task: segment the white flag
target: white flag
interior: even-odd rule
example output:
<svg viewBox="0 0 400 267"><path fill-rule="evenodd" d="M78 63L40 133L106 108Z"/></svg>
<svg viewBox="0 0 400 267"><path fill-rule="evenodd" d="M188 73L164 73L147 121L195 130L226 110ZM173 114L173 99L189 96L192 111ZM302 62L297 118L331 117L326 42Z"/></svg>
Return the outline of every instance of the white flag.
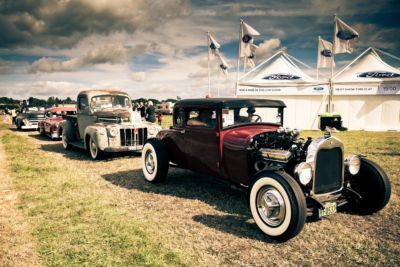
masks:
<svg viewBox="0 0 400 267"><path fill-rule="evenodd" d="M318 57L317 68L330 68L332 63L334 67L335 65L335 64L332 57L332 43L322 39L319 39L318 52Z"/></svg>
<svg viewBox="0 0 400 267"><path fill-rule="evenodd" d="M335 23L335 35L334 46L333 50L334 54L345 53L352 53L354 44L352 44L352 40L353 41L359 37L359 35L356 31L341 20L338 18L336 18Z"/></svg>
<svg viewBox="0 0 400 267"><path fill-rule="evenodd" d="M261 34L260 33L245 22L242 22L241 25L242 29L241 30L242 34L241 39L240 53L240 57L250 57L252 54L251 44L253 44L253 36L257 36Z"/></svg>
<svg viewBox="0 0 400 267"><path fill-rule="evenodd" d="M226 70L230 67L228 65L220 53L218 53L217 56L219 60L219 66L218 66L220 71L227 76L228 74L228 70Z"/></svg>
<svg viewBox="0 0 400 267"><path fill-rule="evenodd" d="M210 35L212 34L207 35L209 36L209 50L215 57L219 52L220 44Z"/></svg>
<svg viewBox="0 0 400 267"><path fill-rule="evenodd" d="M250 68L254 68L255 66L254 57L255 59L255 52L258 47L257 45L252 44L250 45L251 51L251 55L249 57L245 57L245 66Z"/></svg>

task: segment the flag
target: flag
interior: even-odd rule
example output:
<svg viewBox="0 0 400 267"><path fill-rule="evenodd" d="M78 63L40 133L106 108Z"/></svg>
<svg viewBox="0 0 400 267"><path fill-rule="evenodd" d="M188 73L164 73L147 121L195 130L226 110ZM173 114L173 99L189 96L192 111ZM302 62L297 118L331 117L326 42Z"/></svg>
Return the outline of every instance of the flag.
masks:
<svg viewBox="0 0 400 267"><path fill-rule="evenodd" d="M219 52L220 45L211 35L211 34L208 35L209 39L209 50L215 57Z"/></svg>
<svg viewBox="0 0 400 267"><path fill-rule="evenodd" d="M250 45L251 51L251 52L250 56L246 57L245 58L245 66L247 67L254 68L255 66L254 57L255 59L255 52L258 47L257 45L252 44Z"/></svg>
<svg viewBox="0 0 400 267"><path fill-rule="evenodd" d="M240 52L240 57L250 57L252 54L252 50L251 46L253 43L253 36L257 36L261 34L260 33L245 22L241 22L241 32L242 36L241 37Z"/></svg>
<svg viewBox="0 0 400 267"><path fill-rule="evenodd" d="M333 50L334 54L345 53L352 53L354 44L352 44L352 40L353 41L359 37L359 34L352 28L345 23L340 19L336 17L335 22L335 26L334 45Z"/></svg>
<svg viewBox="0 0 400 267"><path fill-rule="evenodd" d="M331 67L331 65L332 63L334 67L335 65L335 64L332 57L332 43L327 41L320 38L319 40L318 51L318 57L317 68L326 68Z"/></svg>
<svg viewBox="0 0 400 267"><path fill-rule="evenodd" d="M219 63L218 61L219 66L218 66L220 71L227 76L228 74L228 70L226 70L230 67L228 65L220 53L218 53L217 56L219 60Z"/></svg>

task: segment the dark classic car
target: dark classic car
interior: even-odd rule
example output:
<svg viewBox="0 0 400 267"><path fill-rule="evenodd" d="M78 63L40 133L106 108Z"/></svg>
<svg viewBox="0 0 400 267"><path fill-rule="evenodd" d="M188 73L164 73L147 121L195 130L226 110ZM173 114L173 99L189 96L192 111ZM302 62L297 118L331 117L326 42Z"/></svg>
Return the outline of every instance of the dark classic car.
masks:
<svg viewBox="0 0 400 267"><path fill-rule="evenodd" d="M45 108L43 107L35 107L25 106L23 107L22 107L15 119L15 124L18 130L23 130L27 129L36 130L38 127L39 120L40 121L44 119Z"/></svg>
<svg viewBox="0 0 400 267"><path fill-rule="evenodd" d="M76 108L74 107L54 107L47 109L45 115L45 119L41 121L39 121L38 126L38 130L41 135L48 135L52 140L56 139L60 139L62 135L62 128L60 124L65 118L68 115L72 115L76 114Z"/></svg>
<svg viewBox="0 0 400 267"><path fill-rule="evenodd" d="M143 173L146 180L153 183L160 182L165 179L170 165L188 169L227 180L247 190L251 214L259 228L268 236L273 239L284 241L296 236L302 229L308 216L318 218L330 215L340 210L345 210L360 214L372 214L382 209L389 201L391 188L387 175L377 164L359 155L344 155L343 143L328 132L316 140L299 138L300 131L282 127L285 104L281 101L275 100L247 99L188 99L177 102L174 108L173 125L170 129L159 132L156 137L147 141L142 152Z"/></svg>

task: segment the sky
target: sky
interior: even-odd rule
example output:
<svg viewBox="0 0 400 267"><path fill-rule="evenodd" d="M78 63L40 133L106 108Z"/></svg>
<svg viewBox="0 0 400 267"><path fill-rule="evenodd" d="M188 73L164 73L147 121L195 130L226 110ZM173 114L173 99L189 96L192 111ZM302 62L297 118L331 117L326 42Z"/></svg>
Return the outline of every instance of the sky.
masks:
<svg viewBox="0 0 400 267"><path fill-rule="evenodd" d="M233 96L236 80L239 25L240 18L262 34L253 39L259 47L256 52L256 64L261 62L280 49L286 49L287 53L315 68L317 56L317 39L319 35L330 42L333 34L333 15L336 14L360 34L355 51L351 54L340 54L335 57L337 71L368 47L373 46L400 57L400 1L349 0L245 1L200 0L196 1L174 0L114 0L110 1L104 0L0 0L0 95L20 99L32 97L46 98L50 96L75 98L78 92L85 89L100 88L121 89L128 92L132 98L154 98L158 99L204 97L208 92L207 30L221 45L220 51L227 60L229 67L227 77L217 71L217 63L211 60L211 95ZM397 68L400 62L382 57ZM314 69L306 72L315 76ZM239 76L244 74L241 66Z"/></svg>

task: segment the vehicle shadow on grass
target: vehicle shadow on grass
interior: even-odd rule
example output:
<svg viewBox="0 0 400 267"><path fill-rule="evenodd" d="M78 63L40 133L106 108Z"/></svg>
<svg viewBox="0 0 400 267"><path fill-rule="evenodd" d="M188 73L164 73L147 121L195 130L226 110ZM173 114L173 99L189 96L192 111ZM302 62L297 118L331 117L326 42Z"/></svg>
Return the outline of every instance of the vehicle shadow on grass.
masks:
<svg viewBox="0 0 400 267"><path fill-rule="evenodd" d="M72 160L76 160L92 162L95 160L92 160L88 152L82 149L77 148L73 148L69 150L65 150L63 147L62 142L58 141L51 142L50 138L50 142L48 143L39 145L43 151L63 154L62 155L65 157ZM141 155L139 153L131 152L121 152L119 153L106 153L103 159L97 161L101 162L102 161L111 161L126 157L137 157ZM43 140L38 137L36 137L40 140Z"/></svg>
<svg viewBox="0 0 400 267"><path fill-rule="evenodd" d="M228 215L214 215L200 214L193 217L193 220L211 228L238 236L258 240L265 242L275 242L266 237L258 228L254 223L247 222L251 217L247 202L247 195L244 191L232 188L229 184L212 177L200 175L190 171L178 169L171 169L165 182L158 184L152 184L145 181L141 169L133 169L135 170L117 172L103 175L103 178L115 185L128 189L133 189L148 193L158 194L200 201L214 207L215 209L230 214Z"/></svg>

